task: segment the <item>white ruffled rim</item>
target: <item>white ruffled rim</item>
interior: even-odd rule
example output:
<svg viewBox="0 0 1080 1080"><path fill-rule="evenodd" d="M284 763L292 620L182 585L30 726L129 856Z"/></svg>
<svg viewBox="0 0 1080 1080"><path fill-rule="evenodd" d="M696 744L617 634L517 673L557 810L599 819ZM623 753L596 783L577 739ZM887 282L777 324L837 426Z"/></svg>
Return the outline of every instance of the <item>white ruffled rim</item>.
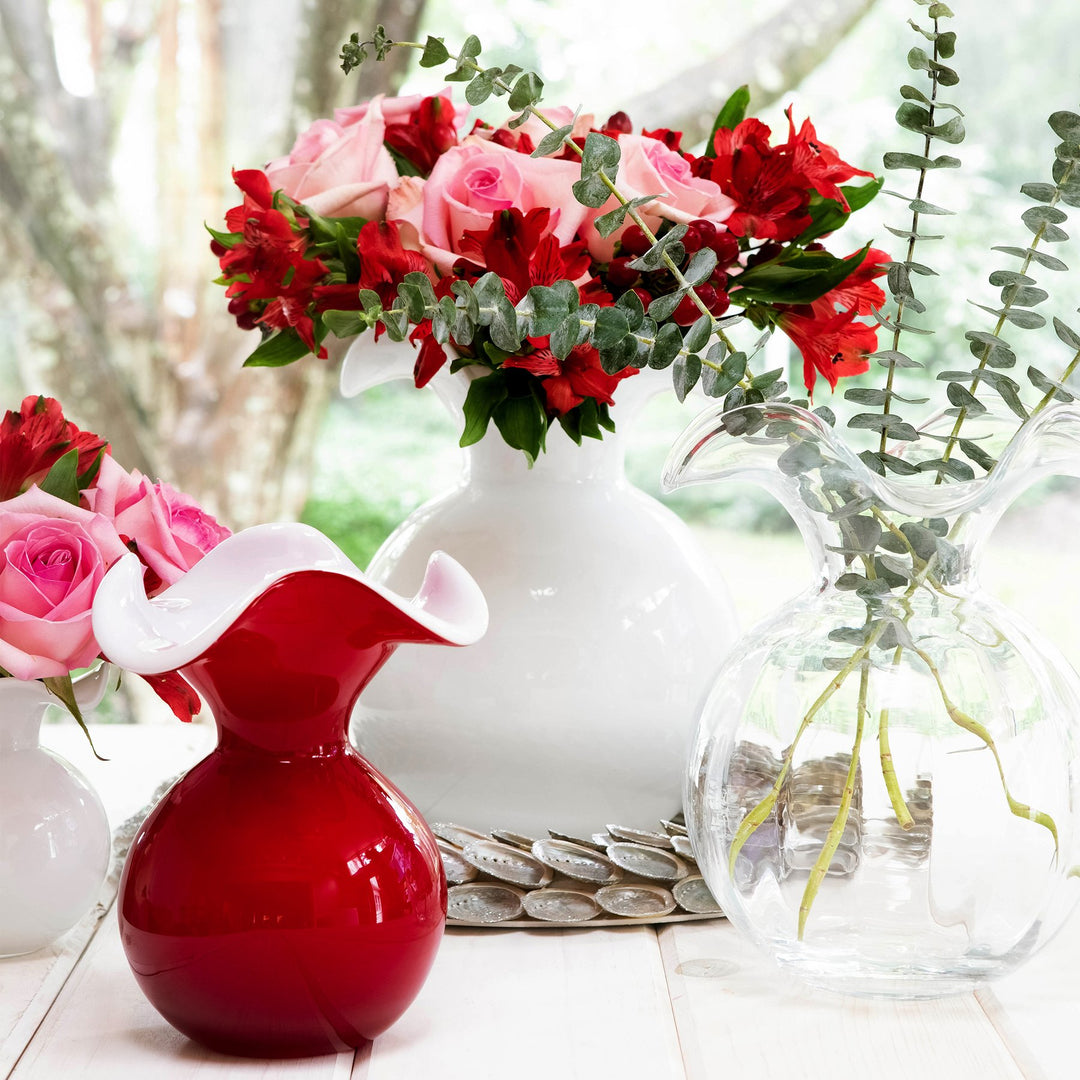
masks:
<svg viewBox="0 0 1080 1080"><path fill-rule="evenodd" d="M457 561L441 551L431 555L422 585L414 598L408 599L370 581L335 544L315 529L297 523L278 523L255 526L225 539L176 583L150 601L144 592L142 564L135 555L126 555L109 570L99 586L93 606L93 630L104 654L115 665L143 676L179 669L203 654L251 604L274 583L291 574L311 570L332 573L361 582L392 606L446 644L461 646L474 643L487 631L488 608L477 583Z"/></svg>

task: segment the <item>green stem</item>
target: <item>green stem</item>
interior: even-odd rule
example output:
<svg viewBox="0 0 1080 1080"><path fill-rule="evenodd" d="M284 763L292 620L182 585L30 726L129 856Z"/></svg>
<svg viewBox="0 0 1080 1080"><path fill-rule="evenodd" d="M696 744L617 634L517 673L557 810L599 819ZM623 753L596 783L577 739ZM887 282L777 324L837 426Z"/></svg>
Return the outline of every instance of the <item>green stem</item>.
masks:
<svg viewBox="0 0 1080 1080"><path fill-rule="evenodd" d="M770 791L741 821L731 845L728 857L729 872L733 870L737 856L747 840L769 816L776 803L783 784L791 768L795 752L801 738L820 710L842 686L852 671L866 660L875 642L884 630L884 624L879 624L872 632L866 643L857 650L816 699L804 716L792 742L785 754L780 771Z"/></svg>
<svg viewBox="0 0 1080 1080"><path fill-rule="evenodd" d="M1057 381L1064 384L1074 373L1080 363L1080 349L1074 355L1069 363L1066 367ZM1055 398L1056 390L1050 389L1039 402L1031 411L1028 418L1029 420L1039 413Z"/></svg>
<svg viewBox="0 0 1080 1080"><path fill-rule="evenodd" d="M916 646L914 650L927 666L936 683L943 703L952 722L978 737L992 753L1010 812L1015 816L1030 820L1044 827L1050 832L1054 842L1054 856L1056 861L1059 851L1059 840L1056 825L1051 816L1015 799L1011 793L1005 778L1004 767L994 739L987 728L961 710L953 703L946 690L939 670L927 653Z"/></svg>
<svg viewBox="0 0 1080 1080"><path fill-rule="evenodd" d="M798 940L803 940L807 918L843 834L850 812L860 758L861 744L867 707L866 703L869 677L869 664L862 667L857 708L856 728L849 765L839 806L824 843L805 886L798 914Z"/></svg>
<svg viewBox="0 0 1080 1080"><path fill-rule="evenodd" d="M931 83L931 93L927 115L927 126L934 126L936 102L938 91L938 77L935 67L930 67L929 72ZM889 413L894 390L896 367L895 362L890 361L884 390L883 413ZM899 351L900 338L902 331L900 327L906 307L906 301L902 296L897 302L897 308L893 333L892 350ZM912 213L911 233L905 263L910 264L913 260L916 244L919 220L919 212L916 208ZM922 199L928 170L922 167L919 172L919 178L914 202ZM886 453L888 441L887 429L882 429L879 445L879 453ZM938 20L934 18L934 62L939 62L939 55L937 38ZM923 156L929 158L932 145L932 136L928 134L924 138Z"/></svg>
<svg viewBox="0 0 1080 1080"><path fill-rule="evenodd" d="M908 831L913 825L913 818L908 808L897 778L889 737L889 708L882 708L879 715L879 754L882 773L891 804L898 823L903 830ZM894 667L899 665L903 650L902 646L897 646L892 661Z"/></svg>

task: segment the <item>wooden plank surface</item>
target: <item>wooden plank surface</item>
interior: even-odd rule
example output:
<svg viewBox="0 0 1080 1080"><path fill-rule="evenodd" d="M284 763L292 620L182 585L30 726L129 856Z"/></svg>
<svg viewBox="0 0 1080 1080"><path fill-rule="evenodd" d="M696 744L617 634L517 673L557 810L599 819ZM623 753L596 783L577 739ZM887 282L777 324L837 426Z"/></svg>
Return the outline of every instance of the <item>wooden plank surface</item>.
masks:
<svg viewBox="0 0 1080 1080"><path fill-rule="evenodd" d="M213 1053L191 1042L165 1022L146 1000L130 972L120 944L117 922L111 911L12 1074L12 1080L117 1080L123 1078L154 1080L227 1080L244 1076L272 1080L348 1080L353 1064L353 1053L290 1061L265 1061L234 1058Z"/></svg>
<svg viewBox="0 0 1080 1080"><path fill-rule="evenodd" d="M623 1080L846 1080L850 1077L907 1080L1074 1080L1080 1073L1074 1041L1080 1026L1080 918L1018 973L974 995L912 1003L847 998L813 990L777 970L723 921L668 926L560 931L455 930L448 932L429 981L412 1007L393 1028L363 1052L298 1061L252 1061L214 1055L174 1032L143 998L123 958L113 912L99 909L48 950L0 963L0 1077L27 1080L142 1078L213 1080L249 1075L275 1080L458 1080L619 1077ZM108 763L95 762L77 731L49 728L45 737L86 773L101 792L114 825L144 805L160 781L194 762L213 745L213 728L175 726L97 729L95 738Z"/></svg>
<svg viewBox="0 0 1080 1080"><path fill-rule="evenodd" d="M647 927L585 930L449 930L429 980L414 1005L396 1025L379 1039L357 1068L354 1080L399 1080L430 1077L442 1080L478 1080L501 1077L523 1080L592 1080L607 1076L633 1080L684 1080L685 1076L655 932Z"/></svg>
<svg viewBox="0 0 1080 1080"><path fill-rule="evenodd" d="M772 966L729 923L693 923L665 927L659 936L689 1080L726 1076L762 1080L838 1080L857 1077L897 1080L1029 1080L973 994L928 1001L906 1002L854 998L815 990Z"/></svg>

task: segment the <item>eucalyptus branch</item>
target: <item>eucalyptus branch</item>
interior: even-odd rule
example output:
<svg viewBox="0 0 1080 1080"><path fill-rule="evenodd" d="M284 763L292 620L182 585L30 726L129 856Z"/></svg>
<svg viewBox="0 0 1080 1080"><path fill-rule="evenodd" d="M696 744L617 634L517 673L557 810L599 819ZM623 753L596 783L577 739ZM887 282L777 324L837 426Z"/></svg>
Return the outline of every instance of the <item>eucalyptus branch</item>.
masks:
<svg viewBox="0 0 1080 1080"><path fill-rule="evenodd" d="M1018 281L1003 289L1003 306L997 318L991 337L1000 341L1002 331L1012 312L1021 287ZM947 462L958 444L961 430L971 411L971 404L964 404L960 408L942 454L942 460ZM1026 278L1032 263L1036 258L1039 246L1051 222L1045 219L1039 225L1024 257L1019 273L1021 278ZM978 387L981 375L985 370L993 352L992 343L986 341L968 389L968 395L973 398ZM1074 172L1075 162L1070 162L1061 181L1057 186L1047 205L1052 209L1056 207ZM1036 411L1040 411L1057 393L1052 388ZM1018 432L1028 422L1033 412L1020 422ZM937 480L941 481L943 475L939 472Z"/></svg>

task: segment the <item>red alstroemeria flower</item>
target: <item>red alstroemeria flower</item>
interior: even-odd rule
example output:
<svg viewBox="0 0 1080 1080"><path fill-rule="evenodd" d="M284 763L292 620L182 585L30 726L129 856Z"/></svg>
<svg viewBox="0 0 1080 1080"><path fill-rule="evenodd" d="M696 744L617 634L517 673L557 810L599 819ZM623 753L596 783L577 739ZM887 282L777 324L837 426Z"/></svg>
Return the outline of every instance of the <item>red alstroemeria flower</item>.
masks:
<svg viewBox="0 0 1080 1080"><path fill-rule="evenodd" d="M877 349L877 327L855 321L856 312L827 310L818 301L812 306L798 306L780 310L776 324L792 339L804 358L804 380L808 393L812 396L817 373L821 373L834 390L839 378L864 373L869 367L868 354Z"/></svg>
<svg viewBox="0 0 1080 1080"><path fill-rule="evenodd" d="M397 287L408 273L417 271L427 273L431 270L429 264L419 252L405 249L402 244L398 225L391 221L380 222L368 221L362 227L358 235L357 246L361 267L358 289L370 289L378 294L385 309L391 307L396 297Z"/></svg>
<svg viewBox="0 0 1080 1080"><path fill-rule="evenodd" d="M452 102L446 95L425 97L405 122L386 124L384 136L385 144L406 159L424 176L428 175L441 155L457 144L456 111Z"/></svg>
<svg viewBox="0 0 1080 1080"><path fill-rule="evenodd" d="M561 279L576 281L588 273L591 264L585 243L574 243L561 247L556 237L546 231L551 213L548 208L535 208L525 213L515 207L492 214L492 224L485 232L466 231L460 244L464 257L475 259L477 266L500 275L510 302L517 303L533 285L551 285Z"/></svg>
<svg viewBox="0 0 1080 1080"><path fill-rule="evenodd" d="M741 122L736 128L717 130L713 144L715 157L696 159L693 164L694 173L712 180L738 205L724 223L733 235L784 242L798 236L811 222L807 209L810 195L805 178L797 171L790 156L779 152L770 145L771 130L759 120L751 118Z"/></svg>
<svg viewBox="0 0 1080 1080"><path fill-rule="evenodd" d="M855 168L841 159L835 148L819 140L813 124L807 117L796 134L791 107L784 111L789 121L789 141L776 149L791 158L794 167L820 195L838 202L846 210L850 208L838 184L856 176L873 177L874 173Z"/></svg>
<svg viewBox="0 0 1080 1080"><path fill-rule="evenodd" d="M614 405L614 400L612 395L619 382L626 378L637 374L637 368L627 367L612 376L603 371L596 349L589 345L580 345L573 349L564 361L559 362L560 373L544 378L541 384L548 408L558 415L562 415L579 405L587 398L594 398L599 404Z"/></svg>
<svg viewBox="0 0 1080 1080"><path fill-rule="evenodd" d="M829 310L852 310L858 315L865 315L880 308L886 301L885 292L872 280L887 273L888 266L893 260L889 254L879 249L871 248L858 266L842 283L815 302L815 307L825 301Z"/></svg>
<svg viewBox="0 0 1080 1080"><path fill-rule="evenodd" d="M78 450L77 476L82 477L94 466L102 452L107 451L107 443L93 433L81 430L73 423L65 419L59 401L49 397L30 395L23 399L19 411L7 411L0 424L0 501L11 499L45 478L53 464L72 449Z"/></svg>

